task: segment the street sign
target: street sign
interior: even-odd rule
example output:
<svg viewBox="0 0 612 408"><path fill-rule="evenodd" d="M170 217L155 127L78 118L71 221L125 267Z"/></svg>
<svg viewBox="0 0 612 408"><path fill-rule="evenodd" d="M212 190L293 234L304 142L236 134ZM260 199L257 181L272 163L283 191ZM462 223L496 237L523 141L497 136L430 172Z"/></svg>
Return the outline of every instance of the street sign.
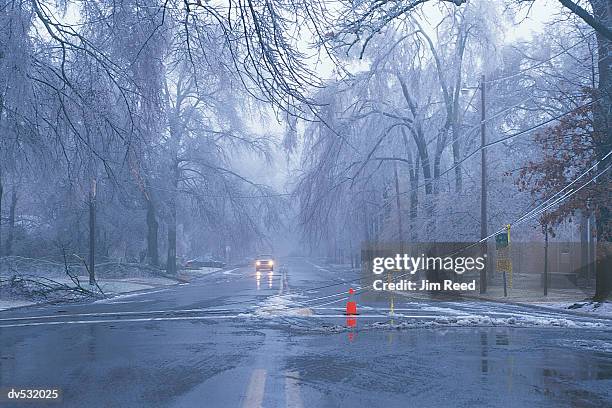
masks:
<svg viewBox="0 0 612 408"><path fill-rule="evenodd" d="M509 274L512 270L512 266L511 261L509 258L502 258L498 257L497 259L496 266L496 270L498 271L509 272Z"/></svg>
<svg viewBox="0 0 612 408"><path fill-rule="evenodd" d="M496 244L496 249L500 250L499 249L508 247L509 243L508 234L507 232L504 232L497 234L495 238Z"/></svg>
<svg viewBox="0 0 612 408"><path fill-rule="evenodd" d="M512 263L510 251L510 225L506 225L506 232L500 233L495 235L496 247L496 270L502 272L503 272L504 292L504 296L507 296L507 289L512 287Z"/></svg>

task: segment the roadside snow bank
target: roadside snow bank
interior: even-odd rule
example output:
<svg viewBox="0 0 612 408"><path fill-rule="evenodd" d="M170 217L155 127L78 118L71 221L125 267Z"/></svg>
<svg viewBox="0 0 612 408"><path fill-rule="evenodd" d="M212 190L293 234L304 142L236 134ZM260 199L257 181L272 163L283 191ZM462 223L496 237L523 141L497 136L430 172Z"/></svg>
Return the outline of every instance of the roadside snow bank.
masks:
<svg viewBox="0 0 612 408"><path fill-rule="evenodd" d="M211 274L222 270L224 268L205 267L201 267L203 268L193 269L181 269L179 272L180 274L185 275L203 276Z"/></svg>
<svg viewBox="0 0 612 408"><path fill-rule="evenodd" d="M168 278L154 277L140 277L138 278L104 279L98 279L97 281L98 285L106 295L110 295L149 289L155 288L161 286L167 286L177 284L177 281ZM83 286L88 287L88 277L84 276L77 277ZM72 283L68 277L56 279L56 281L68 285Z"/></svg>
<svg viewBox="0 0 612 408"><path fill-rule="evenodd" d="M42 303L60 303L87 300L94 300L103 297L96 288L92 289L81 285L76 285L73 281L69 284L63 283L49 278L29 275L13 275L7 278L0 276L0 300L11 303L5 303L5 309L13 307L24 306L24 301L31 304Z"/></svg>
<svg viewBox="0 0 612 408"><path fill-rule="evenodd" d="M22 275L14 275L8 278L0 278L0 311L16 307L45 303L60 303L96 300L119 294L145 290L173 285L177 285L178 281L173 279L157 277L141 277L114 279L98 278L97 283L98 287L91 287L88 283L88 276L58 277L52 279L40 276ZM100 293L100 288L104 294Z"/></svg>
<svg viewBox="0 0 612 408"><path fill-rule="evenodd" d="M597 339L581 339L577 340L567 341L562 341L559 343L565 347L580 349L584 349L592 351L608 353L612 353L612 344L610 341L606 341Z"/></svg>
<svg viewBox="0 0 612 408"><path fill-rule="evenodd" d="M417 318L406 320L401 320L401 317L394 319L393 324L389 321L369 323L360 326L358 330L373 330L377 329L388 330L397 330L427 328L462 327L506 327L529 328L567 328L600 329L609 327L602 323L567 319L565 318L554 318L531 316L526 316L502 318L495 318L487 316L477 315L470 315L468 316L459 316L437 317L433 319ZM350 329L340 325L331 325L322 327L322 331L333 332L342 332Z"/></svg>
<svg viewBox="0 0 612 408"><path fill-rule="evenodd" d="M0 311L3 310L10 309L18 307L33 305L34 303L32 302L20 300L0 300Z"/></svg>
<svg viewBox="0 0 612 408"><path fill-rule="evenodd" d="M525 316L502 318L495 318L487 316L473 315L475 316L461 317L456 318L452 317L447 317L434 320L433 324L440 325L467 326L504 326L527 327L556 327L579 328L602 328L606 326L598 322L588 322L572 320L567 318L555 318L535 316Z"/></svg>
<svg viewBox="0 0 612 408"><path fill-rule="evenodd" d="M164 275L164 270L146 264L125 262L117 260L95 264L97 287L90 287L88 273L82 261L74 257L68 257L64 262L15 256L0 257L0 310L32 304L47 303L57 303L98 300L104 297L100 290L107 296L168 286L177 284L180 280ZM217 268L205 268L199 273L206 274L218 270Z"/></svg>

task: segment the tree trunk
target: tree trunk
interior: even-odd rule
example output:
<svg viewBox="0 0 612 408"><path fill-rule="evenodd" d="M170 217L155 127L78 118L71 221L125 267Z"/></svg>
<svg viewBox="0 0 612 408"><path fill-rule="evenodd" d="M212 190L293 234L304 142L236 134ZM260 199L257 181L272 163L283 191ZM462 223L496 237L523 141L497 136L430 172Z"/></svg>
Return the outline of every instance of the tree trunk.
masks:
<svg viewBox="0 0 612 408"><path fill-rule="evenodd" d="M2 175L3 177L2 171L2 167L0 164L0 258L2 255L2 208L3 190ZM1 119L3 115L4 103L4 99L2 93L0 93L0 126L1 124ZM4 53L0 50L0 60L4 59ZM3 157L2 152L2 145L0 142L0 157Z"/></svg>
<svg viewBox="0 0 612 408"><path fill-rule="evenodd" d="M421 154L417 142L417 154L415 154L415 160L412 159L412 153L409 147L407 136L403 128L402 133L404 143L406 150L406 155L410 169L409 167L410 211L410 238L413 242L417 240L416 233L415 222L418 215L418 199L419 177L419 169L421 162ZM423 167L424 176L426 179L426 194L432 193L431 192L431 186L429 162L427 162L427 168ZM425 146L425 156L428 161L427 150ZM429 193L427 191L429 188Z"/></svg>
<svg viewBox="0 0 612 408"><path fill-rule="evenodd" d="M365 200L362 204L363 212L364 229L364 233L365 241L370 241L371 237L369 228L368 215Z"/></svg>
<svg viewBox="0 0 612 408"><path fill-rule="evenodd" d="M459 137L459 128L458 124L454 121L452 125L452 149L453 161L455 177L455 192L462 192L462 167L460 163L460 148L458 139Z"/></svg>
<svg viewBox="0 0 612 408"><path fill-rule="evenodd" d="M177 215L177 192L179 172L178 161L176 158L173 162L173 167L171 173L173 178L172 181L171 196L169 200L168 229L168 246L167 257L166 272L170 275L177 275L176 243Z"/></svg>
<svg viewBox="0 0 612 408"><path fill-rule="evenodd" d="M433 193L437 195L439 192L439 185L441 174L441 159L445 146L448 134L450 123L447 122L444 127L440 132L437 138L436 148L434 157L433 176Z"/></svg>
<svg viewBox="0 0 612 408"><path fill-rule="evenodd" d="M411 131L414 140L417 147L418 153L417 157L421 159L423 175L425 180L425 194L432 194L432 186L430 162L428 152L427 145L421 123L421 118L418 111L417 106L410 95L406 84L398 74L398 79L400 83L404 97L408 104L412 114L414 122ZM408 138L403 126L401 130L405 147L408 149Z"/></svg>
<svg viewBox="0 0 612 408"><path fill-rule="evenodd" d="M1 236L2 228L2 209L3 189L2 176L2 172L0 169L0 256L2 256L2 238L1 240L2 234Z"/></svg>
<svg viewBox="0 0 612 408"><path fill-rule="evenodd" d="M589 215L588 213L584 213L580 215L580 266L581 264L579 275L580 273L580 278L587 282L589 277L588 274L590 260L589 257L589 236L590 232L588 223Z"/></svg>
<svg viewBox="0 0 612 408"><path fill-rule="evenodd" d="M397 213L398 240L401 246L403 242L403 231L401 201L399 184L399 180L397 168L397 162L394 161L394 175L395 193L395 197Z"/></svg>
<svg viewBox="0 0 612 408"><path fill-rule="evenodd" d="M94 286L96 282L95 277L95 261L96 239L96 182L95 177L92 181L92 185L89 194L89 269L89 284Z"/></svg>
<svg viewBox="0 0 612 408"><path fill-rule="evenodd" d="M7 235L5 255L8 256L12 255L12 246L14 238L15 219L16 213L16 209L18 198L17 191L18 187L17 184L13 184L13 187L11 195L11 200L9 210L8 227L8 231Z"/></svg>
<svg viewBox="0 0 612 408"><path fill-rule="evenodd" d="M612 41L601 33L597 31L599 81L597 90L594 114L594 132L596 140L596 150L597 158L601 161L598 166L598 172L603 172L612 162L611 157L604 158L608 153L612 144ZM610 226L610 197L600 197L596 220L597 238L596 281L595 298L599 300L605 299L612 291L612 234ZM612 28L612 7L608 0L590 0L595 18L605 24L608 28ZM597 182L603 187L600 191L610 191L610 184L612 180L609 170L598 177Z"/></svg>
<svg viewBox="0 0 612 408"><path fill-rule="evenodd" d="M410 212L411 228L411 238L414 243L417 239L416 227L415 223L418 215L418 205L419 203L418 196L419 174L418 176L419 161L419 157L417 156L415 165L414 170L410 172L410 187L411 191L410 196Z"/></svg>
<svg viewBox="0 0 612 408"><path fill-rule="evenodd" d="M158 240L158 228L159 226L156 217L156 213L154 204L150 196L146 202L147 206L147 213L146 217L147 227L147 264L154 266L159 266Z"/></svg>
<svg viewBox="0 0 612 408"><path fill-rule="evenodd" d="M465 21L462 21L459 27L459 31L456 48L456 60L455 65L456 69L455 76L455 81L452 99L452 113L450 111L452 136L452 147L453 161L455 176L455 192L461 192L463 184L462 169L460 162L460 145L459 141L460 135L460 106L459 102L461 93L462 81L462 70L464 53L468 37L465 28Z"/></svg>
<svg viewBox="0 0 612 408"><path fill-rule="evenodd" d="M168 226L168 244L167 259L166 272L170 275L174 275L177 273L176 260L176 205L171 205L172 208L170 210Z"/></svg>

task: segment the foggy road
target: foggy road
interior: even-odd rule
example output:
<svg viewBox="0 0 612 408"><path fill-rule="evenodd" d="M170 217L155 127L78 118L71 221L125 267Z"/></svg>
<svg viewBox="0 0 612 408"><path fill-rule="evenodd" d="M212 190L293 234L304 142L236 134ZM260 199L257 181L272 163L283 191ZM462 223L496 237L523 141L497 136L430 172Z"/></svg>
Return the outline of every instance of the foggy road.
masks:
<svg viewBox="0 0 612 408"><path fill-rule="evenodd" d="M390 318L387 304L360 304L356 327L347 329L343 308L349 283L343 283L359 276L347 270L333 271L314 260L294 258L282 260L280 270L271 275L263 271L258 279L252 267L229 268L184 285L117 297L93 303L24 308L0 313L0 382L5 387L62 389L62 407L142 407L322 407L501 406L602 407L612 398L612 325L610 321L493 303L434 301L398 297L395 301L396 317ZM532 324L503 324L516 317ZM38 403L18 402L13 406L28 407Z"/></svg>

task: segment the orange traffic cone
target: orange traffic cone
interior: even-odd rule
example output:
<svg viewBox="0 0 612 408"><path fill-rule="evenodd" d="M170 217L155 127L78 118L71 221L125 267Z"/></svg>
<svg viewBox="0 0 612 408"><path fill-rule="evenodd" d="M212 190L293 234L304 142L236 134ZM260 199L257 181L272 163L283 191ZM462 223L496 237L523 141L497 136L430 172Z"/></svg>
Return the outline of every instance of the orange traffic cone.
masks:
<svg viewBox="0 0 612 408"><path fill-rule="evenodd" d="M357 308L356 303L353 299L354 291L351 287L349 290L349 299L346 304L346 315L357 315Z"/></svg>

